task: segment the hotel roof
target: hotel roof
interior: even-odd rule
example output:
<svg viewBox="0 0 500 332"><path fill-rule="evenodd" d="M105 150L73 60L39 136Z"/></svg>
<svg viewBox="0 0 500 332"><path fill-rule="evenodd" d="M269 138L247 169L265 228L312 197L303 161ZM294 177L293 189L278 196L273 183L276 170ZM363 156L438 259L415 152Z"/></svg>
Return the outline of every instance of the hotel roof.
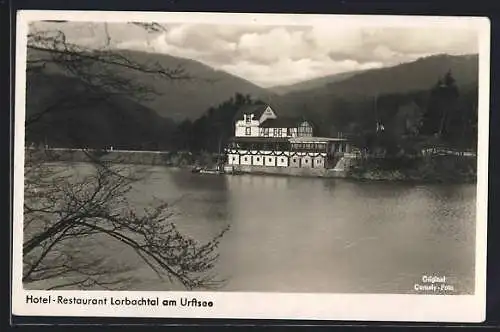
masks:
<svg viewBox="0 0 500 332"><path fill-rule="evenodd" d="M274 137L252 136L236 136L229 139L230 142L237 142L260 143L264 143L268 142L270 143L279 142L302 143L319 143L332 142L345 141L348 139L344 138L318 137L293 137L295 138L287 137Z"/></svg>
<svg viewBox="0 0 500 332"><path fill-rule="evenodd" d="M262 115L269 105L267 104L256 104L254 105L248 105L244 106L241 108L236 112L234 120L240 120L242 119L244 114L254 114L254 119L259 119Z"/></svg>
<svg viewBox="0 0 500 332"><path fill-rule="evenodd" d="M255 143L265 143L270 142L268 143L281 142L288 142L290 138L282 137L272 137L252 136L236 136L229 139L230 142L239 142L244 143L242 142Z"/></svg>
<svg viewBox="0 0 500 332"><path fill-rule="evenodd" d="M300 118L286 117L277 117L279 118L272 119L268 119L261 123L260 127L265 128L292 128L296 127L302 122L303 122Z"/></svg>
<svg viewBox="0 0 500 332"><path fill-rule="evenodd" d="M299 137L289 138L290 143L321 143L328 142L345 141L348 139L344 138L336 138L326 137L302 136L304 137Z"/></svg>

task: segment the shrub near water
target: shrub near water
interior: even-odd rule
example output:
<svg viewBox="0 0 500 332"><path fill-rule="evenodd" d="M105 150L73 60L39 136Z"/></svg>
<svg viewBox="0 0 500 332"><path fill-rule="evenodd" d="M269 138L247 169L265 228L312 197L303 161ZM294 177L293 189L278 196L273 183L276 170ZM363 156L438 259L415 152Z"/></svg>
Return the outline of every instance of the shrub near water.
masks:
<svg viewBox="0 0 500 332"><path fill-rule="evenodd" d="M475 158L459 156L434 156L430 157L420 158L417 165L417 168L410 173L415 177L439 182L454 182L458 181L469 182L476 180L477 164L477 159Z"/></svg>
<svg viewBox="0 0 500 332"><path fill-rule="evenodd" d="M409 180L439 182L472 182L476 180L476 158L459 156L447 155L445 156L411 157L407 156L383 158L367 158L357 161L350 171L350 175L354 178L362 179L385 180Z"/></svg>

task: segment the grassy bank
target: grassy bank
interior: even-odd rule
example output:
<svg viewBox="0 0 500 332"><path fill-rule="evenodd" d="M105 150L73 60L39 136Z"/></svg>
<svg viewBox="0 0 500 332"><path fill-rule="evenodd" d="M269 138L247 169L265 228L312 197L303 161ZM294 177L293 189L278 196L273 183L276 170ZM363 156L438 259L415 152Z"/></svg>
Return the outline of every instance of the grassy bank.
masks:
<svg viewBox="0 0 500 332"><path fill-rule="evenodd" d="M358 159L348 173L348 177L356 179L369 180L415 181L446 183L467 183L476 181L477 169L476 158L452 155L433 155L435 156L415 157L371 158Z"/></svg>

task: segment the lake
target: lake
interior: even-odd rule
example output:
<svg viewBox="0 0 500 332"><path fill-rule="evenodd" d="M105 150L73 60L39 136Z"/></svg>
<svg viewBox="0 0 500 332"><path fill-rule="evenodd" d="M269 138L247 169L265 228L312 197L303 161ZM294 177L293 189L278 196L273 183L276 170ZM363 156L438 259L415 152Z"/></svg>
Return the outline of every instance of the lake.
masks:
<svg viewBox="0 0 500 332"><path fill-rule="evenodd" d="M453 294L474 293L476 186L472 184L458 185L438 185L378 182L359 182L342 179L329 179L248 175L226 176L195 174L188 171L161 167L148 167L148 178L134 185L129 198L137 208L145 207L155 199L173 202L174 220L180 230L201 241L208 240L229 224L230 230L223 236L219 249L220 256L215 273L227 281L220 290L225 291L364 293L415 293L414 284L421 283L422 276L446 276L446 283L454 286ZM134 275L138 280L128 289L139 290L170 290L172 285L162 281L132 252L117 255L135 265Z"/></svg>

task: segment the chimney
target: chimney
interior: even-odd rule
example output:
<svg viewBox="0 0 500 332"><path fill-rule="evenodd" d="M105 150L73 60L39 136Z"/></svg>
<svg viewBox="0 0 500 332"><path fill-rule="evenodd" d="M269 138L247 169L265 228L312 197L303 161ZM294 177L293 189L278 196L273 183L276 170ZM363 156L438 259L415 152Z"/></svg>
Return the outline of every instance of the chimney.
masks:
<svg viewBox="0 0 500 332"><path fill-rule="evenodd" d="M243 115L244 117L243 121L244 119L245 123L247 119L247 115L246 114Z"/></svg>

